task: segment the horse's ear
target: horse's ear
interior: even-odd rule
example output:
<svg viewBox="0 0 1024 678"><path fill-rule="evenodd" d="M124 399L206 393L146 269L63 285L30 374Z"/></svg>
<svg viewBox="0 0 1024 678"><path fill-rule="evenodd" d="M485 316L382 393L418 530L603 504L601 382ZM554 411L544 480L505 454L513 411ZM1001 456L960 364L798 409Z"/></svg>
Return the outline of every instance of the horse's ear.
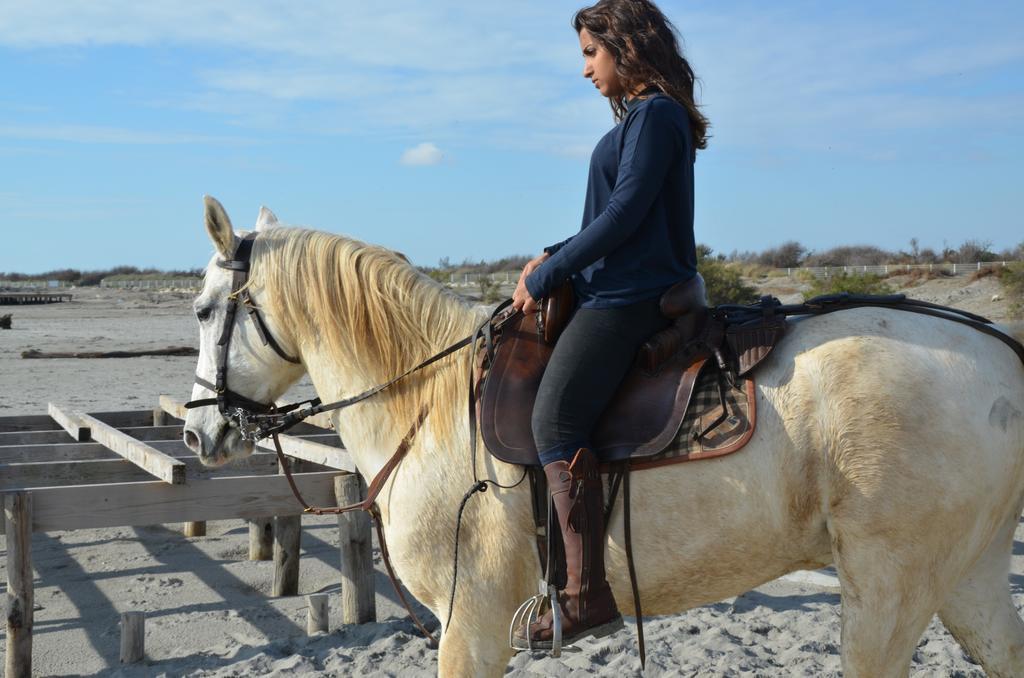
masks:
<svg viewBox="0 0 1024 678"><path fill-rule="evenodd" d="M407 256L403 253L393 249L393 253L400 258L407 264L411 264L411 263Z"/></svg>
<svg viewBox="0 0 1024 678"><path fill-rule="evenodd" d="M232 259L236 246L236 237L230 220L221 204L214 198L208 195L204 197L205 213L205 224L208 233L219 254L226 259Z"/></svg>
<svg viewBox="0 0 1024 678"><path fill-rule="evenodd" d="M261 205L255 228L257 232L265 230L268 228L278 226L279 222L275 214L268 208Z"/></svg>

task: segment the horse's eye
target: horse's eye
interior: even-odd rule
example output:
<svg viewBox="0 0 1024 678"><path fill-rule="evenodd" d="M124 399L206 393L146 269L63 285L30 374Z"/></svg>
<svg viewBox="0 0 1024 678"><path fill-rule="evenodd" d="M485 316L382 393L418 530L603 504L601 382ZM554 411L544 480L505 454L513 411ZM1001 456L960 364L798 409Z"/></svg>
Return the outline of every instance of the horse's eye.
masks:
<svg viewBox="0 0 1024 678"><path fill-rule="evenodd" d="M207 320L211 317L212 313L212 309L208 307L204 307L196 311L196 315L199 321L203 322Z"/></svg>

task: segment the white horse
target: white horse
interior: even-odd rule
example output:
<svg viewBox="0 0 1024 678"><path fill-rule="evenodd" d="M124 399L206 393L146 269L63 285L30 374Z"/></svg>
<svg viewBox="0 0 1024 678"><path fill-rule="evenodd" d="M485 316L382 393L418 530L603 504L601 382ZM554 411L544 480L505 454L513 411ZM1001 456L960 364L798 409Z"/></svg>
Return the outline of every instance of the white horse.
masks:
<svg viewBox="0 0 1024 678"><path fill-rule="evenodd" d="M934 614L991 676L1024 676L1024 626L1010 598L1008 576L1013 537L1024 499L1024 369L1016 355L999 340L954 322L889 309L857 309L799 322L757 373L757 430L745 449L729 456L636 473L633 480L633 542L642 603L646 615L673 613L736 595L792 571L835 564L842 589L842 664L846 676L905 676L919 638ZM228 361L229 388L254 400L272 402L307 371L324 402L341 399L386 380L465 335L481 320L480 312L421 273L393 251L322 232L279 227L270 211L260 211L249 288L283 350L301 358L301 366L286 362L261 343L239 312ZM447 620L456 508L472 481L466 416L468 351L462 351L360 404L336 413L334 422L363 478L369 480L390 456L424 403L431 410L413 448L377 498L394 566L406 587L441 620ZM525 483L512 490L487 491L468 504L462 528L458 589L452 623L442 630L438 661L443 676L501 676L510 657L507 626L517 606L535 591L540 572L533 544L529 490ZM201 339L198 374L211 382L231 275L211 263L197 306ZM252 450L212 407L189 411L185 438L207 464L243 457ZM623 547L623 515L619 501L610 519L607 542L608 577L622 612L634 613ZM220 204L207 198L206 225L219 259L231 258L238 238ZM477 472L508 484L522 471L481 454ZM209 390L196 385L192 398L209 397Z"/></svg>

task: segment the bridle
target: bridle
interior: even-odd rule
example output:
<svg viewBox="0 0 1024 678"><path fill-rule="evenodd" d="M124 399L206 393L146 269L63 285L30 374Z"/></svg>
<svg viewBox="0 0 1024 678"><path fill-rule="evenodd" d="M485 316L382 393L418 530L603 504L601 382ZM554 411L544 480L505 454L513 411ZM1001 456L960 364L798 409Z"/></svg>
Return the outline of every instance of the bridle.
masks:
<svg viewBox="0 0 1024 678"><path fill-rule="evenodd" d="M247 233L239 242L231 259L215 262L218 267L232 271L232 290L228 296L224 323L218 342L217 368L214 384L195 374L195 383L214 392L216 397L189 401L183 406L187 409L216 405L222 417L235 424L242 439L253 443L271 436L281 466L293 493L306 512L317 515L340 514L356 510L366 511L373 516L383 559L397 595L420 630L432 642L436 642L412 610L399 584L391 564L382 528L382 522L375 501L386 481L410 449L414 438L429 412L425 405L396 450L368 485L366 497L362 501L340 507L311 507L299 493L279 440L279 434L314 415L351 406L383 391L402 379L482 339L485 343L489 357L493 358L494 334L522 313L510 308L511 300L504 302L471 334L395 377L354 396L327 404L316 398L281 406L256 401L228 388L227 376L230 345L239 303L244 305L263 344L268 345L286 362L302 365L301 359L289 355L273 337L247 287L253 246L258 232ZM471 445L475 457L475 422L471 383L470 391ZM474 492L485 491L487 481L476 483Z"/></svg>
<svg viewBox="0 0 1024 678"><path fill-rule="evenodd" d="M189 401L184 406L188 409L216 405L221 415L227 420L235 423L242 439L252 442L284 430L272 431L272 423L276 424L280 415L290 412L306 404L319 404L319 399L304 401L280 408L272 404L261 403L231 390L227 384L228 361L235 320L240 304L248 310L249 317L263 344L268 345L284 360L293 364L301 364L301 360L288 354L273 336L252 297L247 286L249 278L251 255L257 232L252 232L240 239L231 260L216 260L217 267L232 271L232 289L228 296L223 328L217 342L218 354L214 384L195 374L195 383L214 392L216 397Z"/></svg>

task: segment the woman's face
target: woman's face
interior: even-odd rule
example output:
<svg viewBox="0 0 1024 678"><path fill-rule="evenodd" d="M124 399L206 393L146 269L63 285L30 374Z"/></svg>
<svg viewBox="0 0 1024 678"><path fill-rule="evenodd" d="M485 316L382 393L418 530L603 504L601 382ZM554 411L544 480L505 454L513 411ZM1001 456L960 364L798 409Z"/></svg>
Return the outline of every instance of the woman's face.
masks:
<svg viewBox="0 0 1024 678"><path fill-rule="evenodd" d="M624 89L617 73L615 59L609 51L590 35L586 29L582 29L579 33L580 46L585 62L582 75L591 80L604 97L621 97L624 93Z"/></svg>

